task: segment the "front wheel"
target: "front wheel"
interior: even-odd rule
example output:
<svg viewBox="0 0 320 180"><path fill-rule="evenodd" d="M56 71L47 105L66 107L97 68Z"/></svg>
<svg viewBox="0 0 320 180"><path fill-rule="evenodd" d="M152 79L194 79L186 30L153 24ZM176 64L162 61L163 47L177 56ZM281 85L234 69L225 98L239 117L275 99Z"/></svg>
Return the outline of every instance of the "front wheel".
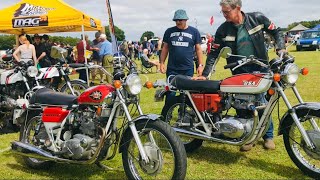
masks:
<svg viewBox="0 0 320 180"><path fill-rule="evenodd" d="M144 149L149 159L149 163L145 163L142 159L137 146L136 142L131 133L124 138L125 142L124 147L125 150L122 153L122 158L124 169L126 174L129 179L184 179L186 174L187 160L186 153L181 142L179 138L169 125L161 121L151 121L147 122L145 121L143 122L137 122L136 125L137 130Z"/></svg>
<svg viewBox="0 0 320 180"><path fill-rule="evenodd" d="M320 123L320 111L313 111L312 110L297 114L301 122L301 123L312 142L316 147L315 149L308 148L301 134L293 120L290 117L290 121L286 127L283 134L283 138L286 150L291 159L301 171L302 171L307 175L316 179L320 177L320 130L319 131Z"/></svg>
<svg viewBox="0 0 320 180"><path fill-rule="evenodd" d="M90 87L85 83L78 80L71 80L70 83L70 85L72 89L74 92L74 94L72 95L78 96L82 93L88 88ZM67 81L62 87L60 91L61 92L69 94L72 94L72 92L69 86L68 85Z"/></svg>

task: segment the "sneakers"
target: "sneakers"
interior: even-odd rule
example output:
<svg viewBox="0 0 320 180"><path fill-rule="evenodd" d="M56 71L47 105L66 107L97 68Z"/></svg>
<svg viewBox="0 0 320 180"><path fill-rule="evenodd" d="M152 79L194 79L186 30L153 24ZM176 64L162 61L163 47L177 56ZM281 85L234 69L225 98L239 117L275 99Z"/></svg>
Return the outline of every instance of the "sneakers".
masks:
<svg viewBox="0 0 320 180"><path fill-rule="evenodd" d="M270 150L274 150L275 148L275 144L273 140L274 139L265 139L264 142L263 146L265 147L263 148Z"/></svg>
<svg viewBox="0 0 320 180"><path fill-rule="evenodd" d="M102 80L101 79L100 84L103 84L105 82Z"/></svg>
<svg viewBox="0 0 320 180"><path fill-rule="evenodd" d="M240 149L240 151L244 152L249 151L256 145L254 144L244 144L246 145L242 145Z"/></svg>
<svg viewBox="0 0 320 180"><path fill-rule="evenodd" d="M94 82L90 82L90 86L94 86L95 85Z"/></svg>

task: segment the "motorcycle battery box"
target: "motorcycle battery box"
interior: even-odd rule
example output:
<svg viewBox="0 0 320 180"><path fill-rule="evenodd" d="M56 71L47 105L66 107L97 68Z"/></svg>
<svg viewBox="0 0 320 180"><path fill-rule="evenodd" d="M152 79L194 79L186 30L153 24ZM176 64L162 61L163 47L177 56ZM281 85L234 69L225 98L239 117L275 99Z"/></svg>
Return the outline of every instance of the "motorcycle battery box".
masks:
<svg viewBox="0 0 320 180"><path fill-rule="evenodd" d="M221 106L220 105L221 98L219 94L191 94L193 100L197 108L200 112L207 111L213 112L217 112L219 111Z"/></svg>
<svg viewBox="0 0 320 180"><path fill-rule="evenodd" d="M69 114L69 110L64 109L60 107L45 107L43 111L42 118L43 122L44 122L61 123L67 116Z"/></svg>

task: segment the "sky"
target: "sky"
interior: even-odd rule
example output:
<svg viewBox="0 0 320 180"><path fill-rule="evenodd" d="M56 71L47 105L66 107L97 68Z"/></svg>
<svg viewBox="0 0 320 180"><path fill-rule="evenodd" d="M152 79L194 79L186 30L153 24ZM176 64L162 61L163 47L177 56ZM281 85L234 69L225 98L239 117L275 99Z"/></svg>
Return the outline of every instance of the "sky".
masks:
<svg viewBox="0 0 320 180"><path fill-rule="evenodd" d="M166 29L175 25L175 24L172 20L175 10L180 9L185 9L189 17L188 24L198 28L200 32L214 34L218 26L225 21L224 16L220 13L221 9L219 5L220 0L136 0L110 0L114 24L125 32L126 39L135 41L140 39L141 35L146 31L152 31L158 37L162 37ZM303 21L320 20L320 0L243 0L242 10L245 12L252 12L259 11L263 13L279 27L285 27L294 22ZM63 0L68 4L77 9L95 18L100 19L103 25L108 25L108 17L106 5L106 0ZM0 7L5 8L18 2L21 0L0 0ZM61 35L78 36L78 34L72 33L61 33L56 35ZM211 15L214 17L214 22L212 26L209 24ZM94 36L94 32L86 32L92 39Z"/></svg>

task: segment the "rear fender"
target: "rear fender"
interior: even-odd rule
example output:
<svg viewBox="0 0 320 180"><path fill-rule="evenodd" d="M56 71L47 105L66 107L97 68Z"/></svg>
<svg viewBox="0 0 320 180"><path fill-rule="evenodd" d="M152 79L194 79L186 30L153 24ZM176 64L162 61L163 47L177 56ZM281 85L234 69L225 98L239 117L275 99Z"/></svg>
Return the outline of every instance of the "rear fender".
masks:
<svg viewBox="0 0 320 180"><path fill-rule="evenodd" d="M136 118L131 122L129 123L134 123L139 122L147 124L150 120L155 121L160 120L161 115L153 114L144 114L146 115L142 115ZM124 143L128 141L128 140L125 139L131 136L131 130L129 126L127 126L121 138L119 149L119 151L120 153L124 151L125 150L124 147Z"/></svg>
<svg viewBox="0 0 320 180"><path fill-rule="evenodd" d="M281 119L279 124L278 135L282 135L284 130L289 124L288 124L292 118L290 114L292 111L296 112L297 115L306 113L306 111L312 110L316 111L320 110L320 103L312 102L309 102L305 103L299 104L293 107L292 110L286 112Z"/></svg>

